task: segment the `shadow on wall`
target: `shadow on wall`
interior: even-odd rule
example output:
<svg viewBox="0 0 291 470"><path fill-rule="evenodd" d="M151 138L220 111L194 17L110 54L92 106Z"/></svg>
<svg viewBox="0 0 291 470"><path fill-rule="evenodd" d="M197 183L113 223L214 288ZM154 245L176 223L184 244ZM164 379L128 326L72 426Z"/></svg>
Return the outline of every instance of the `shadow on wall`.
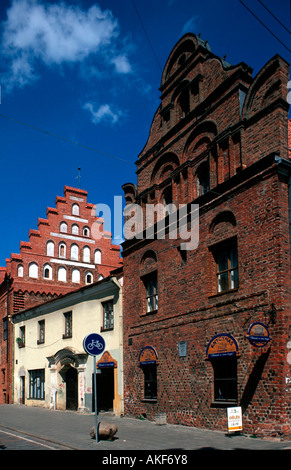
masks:
<svg viewBox="0 0 291 470"><path fill-rule="evenodd" d="M258 359L255 364L253 369L249 376L249 378L244 391L240 404L243 412L246 410L252 400L257 387L260 380L266 363L270 354L271 348L269 348L267 352L263 353Z"/></svg>

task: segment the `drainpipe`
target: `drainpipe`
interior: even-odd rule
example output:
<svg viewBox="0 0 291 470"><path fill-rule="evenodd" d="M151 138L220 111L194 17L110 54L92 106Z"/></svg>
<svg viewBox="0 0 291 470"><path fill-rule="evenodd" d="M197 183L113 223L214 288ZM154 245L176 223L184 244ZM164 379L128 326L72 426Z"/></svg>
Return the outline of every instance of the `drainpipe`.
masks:
<svg viewBox="0 0 291 470"><path fill-rule="evenodd" d="M10 340L9 342L10 336L9 321L10 317L9 312L9 291L11 283L11 280L9 275L7 275L6 280L6 310L7 328L6 349L6 354L7 374L6 376L7 384L9 383L9 352ZM7 400L8 404L10 402L9 397L10 397L10 393L9 386L7 388L8 393L7 394Z"/></svg>
<svg viewBox="0 0 291 470"><path fill-rule="evenodd" d="M275 156L275 162L278 164L279 168L279 172L282 174L287 175L288 179L288 202L289 222L289 238L290 256L291 258L291 162L287 160L283 159L278 156Z"/></svg>

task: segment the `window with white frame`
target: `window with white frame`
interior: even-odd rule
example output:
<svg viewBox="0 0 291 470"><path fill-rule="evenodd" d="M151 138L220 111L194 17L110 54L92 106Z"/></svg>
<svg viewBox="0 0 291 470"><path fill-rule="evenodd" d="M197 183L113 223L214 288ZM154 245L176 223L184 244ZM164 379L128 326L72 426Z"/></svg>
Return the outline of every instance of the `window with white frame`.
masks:
<svg viewBox="0 0 291 470"><path fill-rule="evenodd" d="M71 259L74 260L78 260L79 256L79 250L78 245L74 244L71 247Z"/></svg>
<svg viewBox="0 0 291 470"><path fill-rule="evenodd" d="M86 284L90 284L93 283L93 276L91 272L87 272L85 275L85 282Z"/></svg>
<svg viewBox="0 0 291 470"><path fill-rule="evenodd" d="M88 227L86 225L83 229L83 236L89 237L90 233L90 231Z"/></svg>
<svg viewBox="0 0 291 470"><path fill-rule="evenodd" d="M85 246L83 250L83 261L86 262L90 262L90 248L87 246Z"/></svg>
<svg viewBox="0 0 291 470"><path fill-rule="evenodd" d="M24 273L23 265L18 265L17 271L18 277L23 277Z"/></svg>
<svg viewBox="0 0 291 470"><path fill-rule="evenodd" d="M79 216L79 205L77 204L73 204L72 207L72 215Z"/></svg>
<svg viewBox="0 0 291 470"><path fill-rule="evenodd" d="M62 242L59 245L59 257L61 258L65 258L66 256L66 244Z"/></svg>
<svg viewBox="0 0 291 470"><path fill-rule="evenodd" d="M94 260L95 264L101 264L101 251L98 249L97 249L94 254Z"/></svg>
<svg viewBox="0 0 291 470"><path fill-rule="evenodd" d="M77 235L79 235L79 228L77 224L73 224L72 227L72 234Z"/></svg>
<svg viewBox="0 0 291 470"><path fill-rule="evenodd" d="M67 224L65 222L61 222L60 227L60 232L67 233Z"/></svg>
<svg viewBox="0 0 291 470"><path fill-rule="evenodd" d="M52 241L48 241L46 245L46 252L47 256L54 256L54 243Z"/></svg>
<svg viewBox="0 0 291 470"><path fill-rule="evenodd" d="M32 278L38 278L38 265L35 263L30 263L29 268L29 277Z"/></svg>
<svg viewBox="0 0 291 470"><path fill-rule="evenodd" d="M80 283L80 271L78 269L74 268L72 271L72 282L75 283Z"/></svg>
<svg viewBox="0 0 291 470"><path fill-rule="evenodd" d="M66 282L67 277L67 273L66 268L62 267L59 267L58 270L58 281Z"/></svg>
<svg viewBox="0 0 291 470"><path fill-rule="evenodd" d="M52 278L52 268L49 264L45 264L43 267L43 278L46 279L51 280Z"/></svg>

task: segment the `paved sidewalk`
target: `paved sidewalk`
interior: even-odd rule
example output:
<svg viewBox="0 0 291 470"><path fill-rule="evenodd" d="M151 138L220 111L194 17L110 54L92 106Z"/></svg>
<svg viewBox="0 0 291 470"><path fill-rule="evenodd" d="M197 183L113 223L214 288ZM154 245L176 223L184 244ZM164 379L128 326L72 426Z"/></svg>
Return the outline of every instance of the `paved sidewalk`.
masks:
<svg viewBox="0 0 291 470"><path fill-rule="evenodd" d="M68 411L54 411L41 408L13 405L0 405L0 425L10 429L24 432L34 436L47 439L53 442L64 444L79 450L89 450L112 451L114 456L114 451L139 450L144 450L148 451L155 450L173 451L177 453L186 450L208 450L212 449L223 450L291 450L291 442L285 441L256 439L245 436L237 436L228 437L226 433L199 429L178 425L158 425L150 421L124 417L120 418L107 414L99 414L98 421L114 423L119 427L115 440L109 441L100 440L97 444L90 436L90 431L95 421L95 414L84 414Z"/></svg>

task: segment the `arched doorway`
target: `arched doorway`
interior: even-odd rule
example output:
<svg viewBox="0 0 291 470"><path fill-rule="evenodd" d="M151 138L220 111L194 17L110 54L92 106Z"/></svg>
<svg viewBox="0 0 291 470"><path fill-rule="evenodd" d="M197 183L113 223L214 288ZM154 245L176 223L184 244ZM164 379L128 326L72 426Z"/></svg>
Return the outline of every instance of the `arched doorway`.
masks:
<svg viewBox="0 0 291 470"><path fill-rule="evenodd" d="M66 387L66 409L69 410L77 410L78 408L78 373L76 369L70 366L66 371L65 377Z"/></svg>

